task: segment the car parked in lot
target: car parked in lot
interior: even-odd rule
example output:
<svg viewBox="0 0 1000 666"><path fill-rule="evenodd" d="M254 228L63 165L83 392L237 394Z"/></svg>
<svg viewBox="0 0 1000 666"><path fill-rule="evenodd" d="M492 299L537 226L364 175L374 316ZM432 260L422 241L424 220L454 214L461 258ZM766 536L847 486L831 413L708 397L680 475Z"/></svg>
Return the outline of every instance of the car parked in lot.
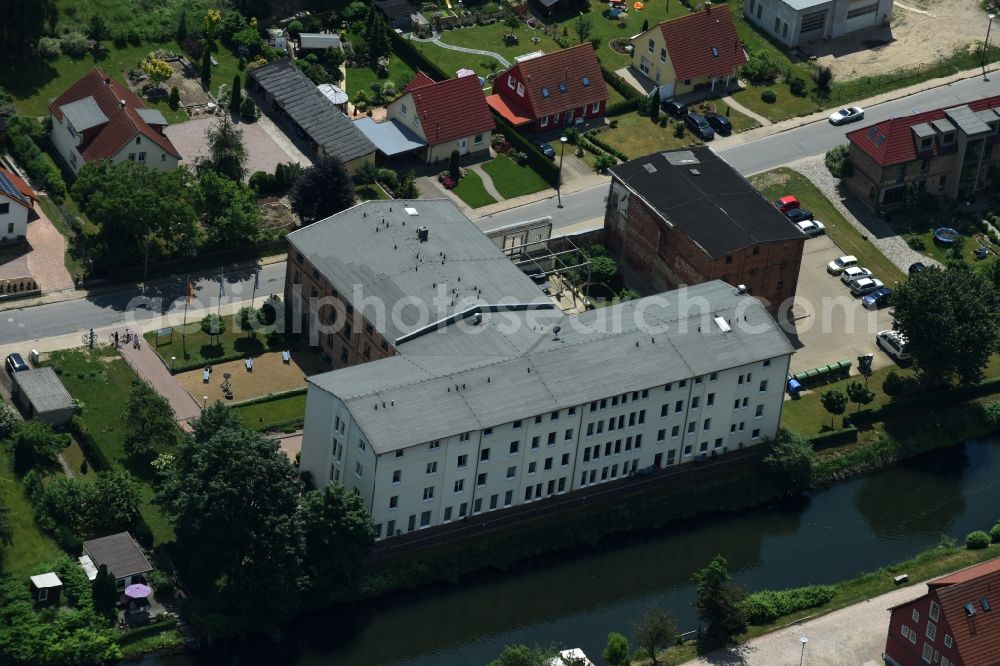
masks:
<svg viewBox="0 0 1000 666"><path fill-rule="evenodd" d="M541 152L547 157L552 160L554 160L556 156L556 152L554 148L549 144L544 142L539 141L534 143L534 144L538 149Z"/></svg>
<svg viewBox="0 0 1000 666"><path fill-rule="evenodd" d="M858 279L872 276L872 273L869 269L854 265L843 270L840 276L842 282L846 285Z"/></svg>
<svg viewBox="0 0 1000 666"><path fill-rule="evenodd" d="M884 287L884 283L880 280L868 277L869 278L863 278L850 282L849 284L853 296L860 297L864 296Z"/></svg>
<svg viewBox="0 0 1000 666"><path fill-rule="evenodd" d="M880 309L888 305L890 301L892 290L886 287L882 287L862 297L862 304L865 309L872 310Z"/></svg>
<svg viewBox="0 0 1000 666"><path fill-rule="evenodd" d="M813 215L810 210L803 208L793 208L785 212L786 217L794 223L813 219Z"/></svg>
<svg viewBox="0 0 1000 666"><path fill-rule="evenodd" d="M858 121L864 119L864 109L857 106L853 106L840 109L831 114L829 118L830 123L834 125L839 125L846 124Z"/></svg>
<svg viewBox="0 0 1000 666"><path fill-rule="evenodd" d="M732 134L732 125L729 119L725 116L714 112L704 114L705 119L718 134L726 136Z"/></svg>
<svg viewBox="0 0 1000 666"><path fill-rule="evenodd" d="M684 121L690 131L701 139L706 141L714 139L714 131L706 119L700 114L690 112L684 117Z"/></svg>
<svg viewBox="0 0 1000 666"><path fill-rule="evenodd" d="M835 275L839 275L846 269L857 265L859 260L853 255L846 255L837 258L828 263L827 268L828 273Z"/></svg>
<svg viewBox="0 0 1000 666"><path fill-rule="evenodd" d="M673 100L661 101L661 107L667 114L676 119L684 118L689 113L686 104Z"/></svg>
<svg viewBox="0 0 1000 666"><path fill-rule="evenodd" d="M798 222L794 225L806 235L811 237L821 235L825 233L825 225L821 222L817 220L807 220Z"/></svg>
<svg viewBox="0 0 1000 666"><path fill-rule="evenodd" d="M780 212L785 213L793 209L797 209L800 207L800 203L794 195L785 195L774 201L773 204Z"/></svg>
<svg viewBox="0 0 1000 666"><path fill-rule="evenodd" d="M885 330L877 333L876 338L876 344L881 349L898 363L909 361L912 358L907 349L907 339L900 333L893 330Z"/></svg>
<svg viewBox="0 0 1000 666"><path fill-rule="evenodd" d="M20 354L15 352L10 354L6 357L5 366L7 373L12 376L18 372L29 370L29 366L24 361Z"/></svg>
<svg viewBox="0 0 1000 666"><path fill-rule="evenodd" d="M913 275L925 271L927 268L925 264L921 262L915 262L909 266L908 270L908 274L912 276Z"/></svg>

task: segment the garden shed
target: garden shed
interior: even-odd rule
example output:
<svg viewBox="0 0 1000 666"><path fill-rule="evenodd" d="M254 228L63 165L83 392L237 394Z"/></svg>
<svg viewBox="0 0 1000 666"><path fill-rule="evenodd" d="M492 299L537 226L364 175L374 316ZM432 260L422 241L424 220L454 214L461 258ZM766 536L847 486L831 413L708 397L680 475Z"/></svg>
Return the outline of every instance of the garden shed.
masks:
<svg viewBox="0 0 1000 666"><path fill-rule="evenodd" d="M14 398L29 418L57 426L67 424L75 413L75 406L72 398L53 369L48 367L14 373Z"/></svg>
<svg viewBox="0 0 1000 666"><path fill-rule="evenodd" d="M31 592L32 598L37 607L59 606L61 592L63 584L57 574L53 572L30 576Z"/></svg>

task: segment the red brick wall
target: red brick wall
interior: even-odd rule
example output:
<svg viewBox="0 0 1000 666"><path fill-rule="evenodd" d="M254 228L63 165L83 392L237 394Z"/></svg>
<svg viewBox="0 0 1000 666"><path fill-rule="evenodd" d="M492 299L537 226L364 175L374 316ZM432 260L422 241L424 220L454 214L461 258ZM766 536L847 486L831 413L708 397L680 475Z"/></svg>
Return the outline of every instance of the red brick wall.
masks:
<svg viewBox="0 0 1000 666"><path fill-rule="evenodd" d="M931 601L936 599L936 595L931 593L893 610L891 614L886 643L885 653L901 666L927 666L922 657L924 644L928 643L935 649L937 658L932 660L935 664L940 663L940 656L944 656L957 666L962 664L957 651L958 639L954 639L951 649L945 645L945 634L953 635L942 611L937 621L932 620L929 615ZM916 640L914 644L902 635L903 625L916 633ZM927 624L932 621L936 627L934 640L927 638ZM918 614L918 620L914 621L913 616L914 609Z"/></svg>

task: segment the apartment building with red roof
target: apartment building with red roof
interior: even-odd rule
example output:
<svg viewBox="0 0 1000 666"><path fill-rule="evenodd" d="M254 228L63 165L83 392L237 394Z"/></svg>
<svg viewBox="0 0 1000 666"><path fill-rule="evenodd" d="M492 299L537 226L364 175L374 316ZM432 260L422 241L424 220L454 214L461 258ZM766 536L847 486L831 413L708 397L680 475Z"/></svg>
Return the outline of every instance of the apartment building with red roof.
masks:
<svg viewBox="0 0 1000 666"><path fill-rule="evenodd" d="M951 107L936 109L893 118L849 132L849 156L854 171L842 180L847 188L875 211L902 206L908 188L920 188L944 199L964 201L970 199L988 185L996 186L1000 180L989 173L1000 161L1000 151L995 147L1000 140L1000 95Z"/></svg>
<svg viewBox="0 0 1000 666"><path fill-rule="evenodd" d="M478 76L467 76L436 82L421 71L404 90L403 94L387 106L387 120L408 130L418 137L423 146L418 153L427 164L449 159L452 151L457 150L460 155L472 154L489 150L495 122L487 104ZM372 140L381 148L378 140Z"/></svg>
<svg viewBox="0 0 1000 666"><path fill-rule="evenodd" d="M563 127L569 127L584 121L603 117L609 95L593 47L588 43L547 54L524 56L510 68L498 74L494 81L493 94L486 98L489 105L494 111L514 126L532 132L543 132Z"/></svg>
<svg viewBox="0 0 1000 666"><path fill-rule="evenodd" d="M928 582L928 592L919 598L892 608L884 656L885 663L891 666L996 666L1000 661L1000 558L996 558Z"/></svg>
<svg viewBox="0 0 1000 666"><path fill-rule="evenodd" d="M747 62L748 58L727 7L723 5L715 8L707 2L704 9L676 19L665 21L632 38L632 67L658 86L661 99L666 99L699 89L726 91L731 81L737 81L740 68Z"/></svg>
<svg viewBox="0 0 1000 666"><path fill-rule="evenodd" d="M127 160L137 161L152 169L167 170L176 168L181 158L180 154L163 132L168 122L160 110L146 108L141 99L125 86L111 79L102 69L95 67L49 104L52 123L51 137L54 145L67 165L76 173L85 163L100 160L119 162Z"/></svg>

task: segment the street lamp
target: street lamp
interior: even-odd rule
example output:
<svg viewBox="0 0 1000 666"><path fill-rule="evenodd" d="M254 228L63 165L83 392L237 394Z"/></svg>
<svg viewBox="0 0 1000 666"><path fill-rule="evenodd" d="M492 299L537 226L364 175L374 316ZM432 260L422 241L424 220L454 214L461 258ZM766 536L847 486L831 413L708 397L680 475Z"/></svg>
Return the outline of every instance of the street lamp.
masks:
<svg viewBox="0 0 1000 666"><path fill-rule="evenodd" d="M809 639L806 637L801 637L800 639L801 645L800 666L802 666L804 657L804 652Z"/></svg>
<svg viewBox="0 0 1000 666"><path fill-rule="evenodd" d="M986 37L984 44L982 56L982 65L984 81L988 81L987 72L988 44L992 22L996 15L992 13L988 14L989 21Z"/></svg>
<svg viewBox="0 0 1000 666"><path fill-rule="evenodd" d="M557 185L557 193L558 203L557 207L561 209L563 206L561 202L561 176L564 152L565 146L568 140L566 136L560 136L561 147L560 152L559 171Z"/></svg>

